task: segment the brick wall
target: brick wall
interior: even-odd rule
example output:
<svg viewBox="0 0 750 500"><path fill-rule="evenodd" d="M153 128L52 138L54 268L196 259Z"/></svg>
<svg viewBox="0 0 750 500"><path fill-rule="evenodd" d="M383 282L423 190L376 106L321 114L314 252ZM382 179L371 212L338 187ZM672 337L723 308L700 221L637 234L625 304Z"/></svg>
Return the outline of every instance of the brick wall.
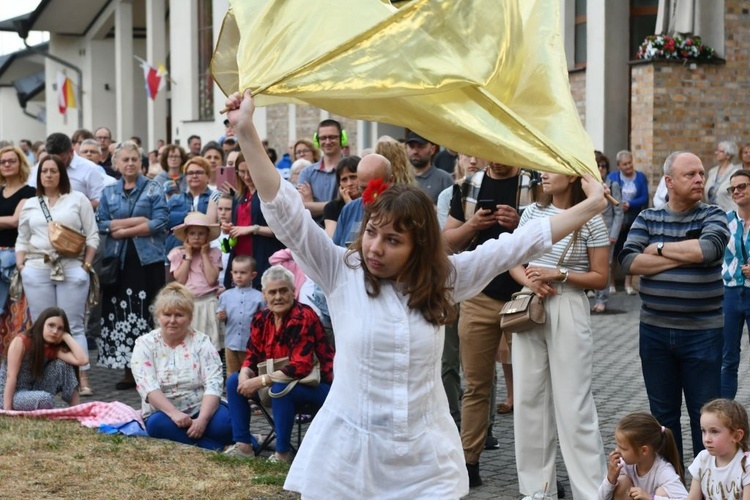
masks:
<svg viewBox="0 0 750 500"><path fill-rule="evenodd" d="M742 143L750 141L750 116L747 101L750 89L750 16L748 9L742 7L743 0L725 0L725 64L687 64L656 62L636 64L631 67L631 147L634 152L636 167L647 173L654 187L661 176L661 165L670 152L679 149L690 150L701 158L707 170L715 165L714 154L717 143L723 140L730 140Z"/></svg>
<svg viewBox="0 0 750 500"><path fill-rule="evenodd" d="M276 150L279 160L287 151L287 145L289 141L288 124L288 106L285 104L276 104L266 107L267 138L270 147Z"/></svg>
<svg viewBox="0 0 750 500"><path fill-rule="evenodd" d="M266 121L267 125L267 137L270 147L275 148L280 158L286 149L290 139L289 128L289 106L285 104L276 104L267 107ZM321 119L321 109L306 105L296 105L296 138L312 140L314 134ZM355 120L331 114L331 118L339 121L348 134L351 154L356 154L357 124Z"/></svg>
<svg viewBox="0 0 750 500"><path fill-rule="evenodd" d="M585 127L586 101L586 74L585 70L577 70L569 73L569 79L571 91L574 101L578 110L579 116L582 123Z"/></svg>

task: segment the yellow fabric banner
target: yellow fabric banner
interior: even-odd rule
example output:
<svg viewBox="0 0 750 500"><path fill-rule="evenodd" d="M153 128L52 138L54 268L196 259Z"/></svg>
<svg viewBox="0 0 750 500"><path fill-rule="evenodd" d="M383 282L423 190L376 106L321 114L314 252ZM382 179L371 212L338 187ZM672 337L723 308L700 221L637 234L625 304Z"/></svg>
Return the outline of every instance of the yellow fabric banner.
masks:
<svg viewBox="0 0 750 500"><path fill-rule="evenodd" d="M580 121L570 91L566 61L559 31L559 2L555 0L415 0L397 9L384 0L283 0L233 0L225 19L210 68L215 80L225 94L251 88L258 106L287 102L306 103L346 117L404 126L445 147L501 163L538 170L580 175L587 172L599 178L591 141Z"/></svg>

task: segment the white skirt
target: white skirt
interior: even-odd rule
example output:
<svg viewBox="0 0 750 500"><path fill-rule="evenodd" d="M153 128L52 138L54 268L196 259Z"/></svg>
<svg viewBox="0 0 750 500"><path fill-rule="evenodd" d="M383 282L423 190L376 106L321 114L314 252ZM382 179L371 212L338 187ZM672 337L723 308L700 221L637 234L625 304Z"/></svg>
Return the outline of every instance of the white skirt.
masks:
<svg viewBox="0 0 750 500"><path fill-rule="evenodd" d="M193 330L201 332L207 335L216 349L220 352L224 347L224 336L217 317L217 310L218 300L213 292L195 299L194 304L193 316L191 326Z"/></svg>

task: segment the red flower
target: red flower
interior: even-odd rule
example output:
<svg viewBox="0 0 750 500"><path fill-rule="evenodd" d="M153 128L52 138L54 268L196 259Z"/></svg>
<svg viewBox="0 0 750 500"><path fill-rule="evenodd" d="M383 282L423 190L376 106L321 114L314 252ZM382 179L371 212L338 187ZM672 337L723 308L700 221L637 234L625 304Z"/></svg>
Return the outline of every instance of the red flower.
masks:
<svg viewBox="0 0 750 500"><path fill-rule="evenodd" d="M376 179L371 179L368 183L367 187L363 193L362 197L364 205L368 205L376 201L379 197L389 186L381 177Z"/></svg>

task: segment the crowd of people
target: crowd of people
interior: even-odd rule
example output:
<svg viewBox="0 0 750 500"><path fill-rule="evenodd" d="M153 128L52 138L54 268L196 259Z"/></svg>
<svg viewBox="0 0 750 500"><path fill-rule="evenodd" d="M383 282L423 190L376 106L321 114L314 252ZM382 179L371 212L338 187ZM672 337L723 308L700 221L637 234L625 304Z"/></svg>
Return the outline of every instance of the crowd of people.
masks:
<svg viewBox="0 0 750 500"><path fill-rule="evenodd" d="M750 493L750 473L745 472L748 426L746 410L735 401L742 329L750 320L749 283L750 170L732 161L738 155L750 165L750 148L721 141L716 152L717 165L706 173L698 156L678 151L666 158L662 182L649 209L648 182L629 151L619 151L613 172L604 153L594 153L603 184L592 177L533 172L442 148L412 131L401 141L385 136L360 156L350 155L347 133L335 119L321 121L311 140L297 139L278 163L252 124L252 98L230 95L225 134L204 146L197 136L144 153L137 138L115 142L109 129L50 135L40 147L26 141L0 149L0 336L3 353L0 378L4 410L52 408L56 393L71 405L91 396L87 336L97 342L97 365L124 370L116 389L139 391L147 434L240 457L255 457L271 439L250 432L253 408L267 405L276 442L272 460L293 462L285 487L310 498L380 497L459 498L481 483L481 453L499 446L492 432L495 415L513 412L519 487L524 496L545 488L553 498L565 496L554 469L558 441L575 498L737 498ZM615 431L616 448L606 458L592 391L593 346L590 314L605 313L619 264L625 274L624 293L641 295L640 354L650 412L625 416ZM548 321L523 332L502 331L500 314L505 303L520 291L540 298ZM85 237L78 253L61 253L49 234L52 223L63 224ZM680 419L683 392L690 420L693 483L686 488ZM290 434L301 411L316 415L296 454ZM501 362L508 398L495 402L496 362ZM620 205L606 203L605 194L613 196Z"/></svg>

